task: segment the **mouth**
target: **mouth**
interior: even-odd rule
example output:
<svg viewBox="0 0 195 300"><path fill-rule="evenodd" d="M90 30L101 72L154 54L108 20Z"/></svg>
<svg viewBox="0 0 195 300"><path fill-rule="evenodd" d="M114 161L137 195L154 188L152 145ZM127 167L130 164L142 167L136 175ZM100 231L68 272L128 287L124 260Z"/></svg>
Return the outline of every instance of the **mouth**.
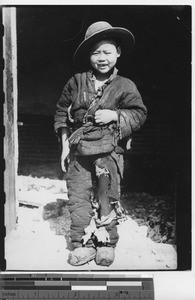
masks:
<svg viewBox="0 0 195 300"><path fill-rule="evenodd" d="M104 65L102 64L97 66L99 67L97 68L103 69L107 67L108 67L108 65Z"/></svg>

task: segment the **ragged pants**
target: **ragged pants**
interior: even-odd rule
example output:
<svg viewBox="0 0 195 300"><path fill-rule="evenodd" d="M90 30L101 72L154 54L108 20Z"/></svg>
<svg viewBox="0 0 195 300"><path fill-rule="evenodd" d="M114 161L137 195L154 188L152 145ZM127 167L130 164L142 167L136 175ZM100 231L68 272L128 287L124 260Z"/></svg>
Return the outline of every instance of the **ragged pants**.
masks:
<svg viewBox="0 0 195 300"><path fill-rule="evenodd" d="M78 156L71 156L68 168L68 173L66 179L67 183L71 221L70 236L72 244L74 248L82 246L82 238L85 233L84 230L90 223L93 213L92 204L91 200L94 195L94 181L97 182L95 195L100 203L100 214L107 215L112 209L112 205L108 205L113 201L119 201L120 197L120 174L118 166L115 159L111 155ZM113 220L110 224L106 225L105 228L109 234L110 238L109 246L115 247L119 237L117 231L117 221ZM88 246L93 243L90 239L88 242Z"/></svg>

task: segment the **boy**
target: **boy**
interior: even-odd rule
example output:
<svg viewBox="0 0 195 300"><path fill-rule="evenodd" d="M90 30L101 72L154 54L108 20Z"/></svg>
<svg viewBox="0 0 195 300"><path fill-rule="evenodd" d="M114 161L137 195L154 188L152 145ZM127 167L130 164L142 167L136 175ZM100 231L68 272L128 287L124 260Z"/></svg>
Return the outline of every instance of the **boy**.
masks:
<svg viewBox="0 0 195 300"><path fill-rule="evenodd" d="M119 238L117 231L117 220L123 216L120 204L120 179L123 173L123 163L122 154L124 150L121 146L121 141L130 137L133 131L138 130L145 122L147 110L135 85L131 80L117 75L116 63L122 51L130 51L134 45L134 37L131 32L124 28L118 27L112 27L109 23L103 21L94 23L87 29L84 41L79 46L74 55L74 62L78 66L87 70L74 75L65 86L60 99L57 104L57 108L55 116L55 131L61 139L62 147L61 164L62 170L66 172L65 161L69 160L67 176L67 183L71 221L70 236L74 250L69 254L69 263L74 266L83 264L95 258L97 265L109 266L114 260L114 249Z"/></svg>

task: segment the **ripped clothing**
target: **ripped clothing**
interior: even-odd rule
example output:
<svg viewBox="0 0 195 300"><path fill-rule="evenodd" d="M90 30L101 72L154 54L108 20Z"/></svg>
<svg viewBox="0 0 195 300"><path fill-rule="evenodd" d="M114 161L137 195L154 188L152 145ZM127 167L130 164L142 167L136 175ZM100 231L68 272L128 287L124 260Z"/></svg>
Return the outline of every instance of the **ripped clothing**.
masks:
<svg viewBox="0 0 195 300"><path fill-rule="evenodd" d="M103 244L109 246L115 247L119 238L117 230L118 221L124 217L124 212L120 205L120 180L122 176L123 168L123 157L119 154L113 153L109 154L85 156L71 156L66 179L67 183L71 221L70 235L72 244L74 247L91 246L95 246Z"/></svg>

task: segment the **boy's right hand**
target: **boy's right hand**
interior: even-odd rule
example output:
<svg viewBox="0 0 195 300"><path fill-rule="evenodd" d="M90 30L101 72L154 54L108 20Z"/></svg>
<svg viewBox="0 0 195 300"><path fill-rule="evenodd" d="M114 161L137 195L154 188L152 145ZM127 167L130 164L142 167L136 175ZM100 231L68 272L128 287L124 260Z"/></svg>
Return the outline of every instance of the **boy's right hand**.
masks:
<svg viewBox="0 0 195 300"><path fill-rule="evenodd" d="M66 141L63 142L63 147L61 157L61 168L63 172L66 172L65 162L67 159L68 164L69 162L69 158L68 156L70 151L69 147L69 143L67 139Z"/></svg>

